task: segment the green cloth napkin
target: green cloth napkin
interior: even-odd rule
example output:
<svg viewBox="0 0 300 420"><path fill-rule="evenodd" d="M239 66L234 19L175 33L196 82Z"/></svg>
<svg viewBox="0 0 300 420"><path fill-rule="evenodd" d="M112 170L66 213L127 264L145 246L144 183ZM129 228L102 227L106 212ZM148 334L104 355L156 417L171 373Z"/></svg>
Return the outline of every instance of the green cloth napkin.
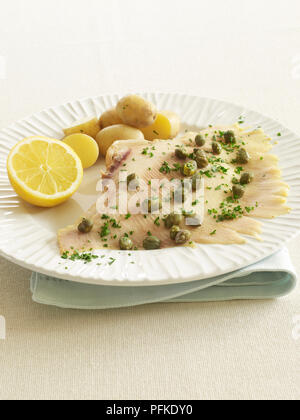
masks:
<svg viewBox="0 0 300 420"><path fill-rule="evenodd" d="M162 286L121 287L115 286L98 286L78 283L49 277L33 272L31 279L31 287L33 302L65 308L90 310L119 308L165 302L197 302L220 301L243 299L270 299L280 297L288 294L295 288L297 277L286 248L278 253L254 265L223 276L214 277L210 279L178 284Z"/></svg>

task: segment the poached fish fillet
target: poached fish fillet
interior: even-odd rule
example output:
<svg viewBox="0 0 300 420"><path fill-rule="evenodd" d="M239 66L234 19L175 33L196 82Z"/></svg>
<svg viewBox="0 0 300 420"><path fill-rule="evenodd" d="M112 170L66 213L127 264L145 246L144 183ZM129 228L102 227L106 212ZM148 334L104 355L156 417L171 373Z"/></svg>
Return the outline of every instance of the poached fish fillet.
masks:
<svg viewBox="0 0 300 420"><path fill-rule="evenodd" d="M191 237L187 245L194 243L205 244L242 244L246 242L245 235L254 237L260 240L262 225L257 219L262 218L270 219L288 213L290 210L286 203L289 187L282 179L278 164L278 158L270 153L272 148L271 139L261 128L249 132L237 124L233 126L219 127L211 127L200 132L206 144L199 149L205 152L208 162L206 167L198 170L201 175L198 192L190 192L191 211L196 209L201 221L201 227L187 226L184 220L179 228L190 231ZM161 249L177 246L170 236L170 230L165 227L164 219L169 213L164 214L158 210L155 214L135 214L130 203L128 213L122 214L115 207L113 211L99 212L96 204L73 225L59 231L58 238L61 253L76 251L86 251L100 249L119 249L119 239L127 235L132 241L135 249L142 249L145 237L152 235L161 240ZM188 179L181 174L180 167L193 158L193 154L196 147L195 138L200 133L188 132L182 138L173 140L139 141L128 140L115 142L108 151L106 160L107 170L102 176L102 180L112 180L118 186L123 173L130 175L134 174L143 184L149 186L149 192L154 179L162 182L161 190L165 181ZM251 182L242 187L244 194L239 198L232 193L234 186L246 172L251 174ZM94 225L89 233L79 233L78 226L84 217ZM247 151L251 159L246 163L237 163L237 155L242 148ZM182 147L189 156L186 161L178 159L174 151ZM231 142L225 142L224 133L229 131L234 132L235 140ZM218 143L221 147L213 154L212 143ZM128 205L131 198L137 191L128 193ZM136 207L143 207L144 203L138 203ZM120 192L117 186L117 197ZM107 194L106 190L99 194Z"/></svg>

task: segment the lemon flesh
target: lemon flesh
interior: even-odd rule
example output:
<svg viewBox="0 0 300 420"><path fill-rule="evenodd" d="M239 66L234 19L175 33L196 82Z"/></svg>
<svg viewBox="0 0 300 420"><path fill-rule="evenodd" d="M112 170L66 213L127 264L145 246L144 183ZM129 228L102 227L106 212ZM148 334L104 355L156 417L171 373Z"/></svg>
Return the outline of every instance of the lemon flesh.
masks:
<svg viewBox="0 0 300 420"><path fill-rule="evenodd" d="M71 147L58 140L42 137L30 137L17 144L10 152L7 162L7 169L9 178L12 185L17 194L27 202L34 205L42 207L53 207L65 201L75 193L81 184L83 173L82 163L80 159Z"/></svg>
<svg viewBox="0 0 300 420"><path fill-rule="evenodd" d="M99 156L99 147L96 141L91 137L84 134L76 134L68 136L64 139L64 143L68 144L77 154L81 160L84 169L91 167L95 164Z"/></svg>

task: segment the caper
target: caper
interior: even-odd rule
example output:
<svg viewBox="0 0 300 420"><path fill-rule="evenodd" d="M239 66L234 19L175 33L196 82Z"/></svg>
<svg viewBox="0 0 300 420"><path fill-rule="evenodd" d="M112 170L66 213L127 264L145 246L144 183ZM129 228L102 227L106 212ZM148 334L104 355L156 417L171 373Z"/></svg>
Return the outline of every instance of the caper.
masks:
<svg viewBox="0 0 300 420"><path fill-rule="evenodd" d="M197 169L197 162L193 160L190 161L184 164L181 170L182 174L183 175L188 177L192 176L196 173Z"/></svg>
<svg viewBox="0 0 300 420"><path fill-rule="evenodd" d="M181 223L183 219L183 216L180 214L174 213L172 213L166 217L164 221L167 229L170 229L175 225L179 226Z"/></svg>
<svg viewBox="0 0 300 420"><path fill-rule="evenodd" d="M173 240L175 240L177 235L180 231L180 227L175 225L171 228L170 234L170 238Z"/></svg>
<svg viewBox="0 0 300 420"><path fill-rule="evenodd" d="M238 152L237 154L236 163L241 164L245 164L249 163L249 162L251 158L249 154L246 150L247 149L241 148Z"/></svg>
<svg viewBox="0 0 300 420"><path fill-rule="evenodd" d="M133 249L133 243L131 239L127 237L122 237L119 242L120 249L123 250L128 251Z"/></svg>
<svg viewBox="0 0 300 420"><path fill-rule="evenodd" d="M134 173L129 175L128 174L127 181L127 185L135 189L136 189L136 188L139 184L139 177Z"/></svg>
<svg viewBox="0 0 300 420"><path fill-rule="evenodd" d="M235 177L232 178L232 183L236 185L240 183L238 179Z"/></svg>
<svg viewBox="0 0 300 420"><path fill-rule="evenodd" d="M197 150L195 154L195 159L197 163L198 168L201 169L202 169L208 166L209 162L208 161L206 153L202 150Z"/></svg>
<svg viewBox="0 0 300 420"><path fill-rule="evenodd" d="M224 137L226 144L232 144L236 143L236 139L235 134L233 131L227 131L224 133Z"/></svg>
<svg viewBox="0 0 300 420"><path fill-rule="evenodd" d="M182 245L189 241L191 238L191 233L187 230L183 230L178 232L175 238L175 241L177 245Z"/></svg>
<svg viewBox="0 0 300 420"><path fill-rule="evenodd" d="M250 184L252 181L254 177L253 174L246 172L244 173L243 173L240 180L240 184L243 185Z"/></svg>
<svg viewBox="0 0 300 420"><path fill-rule="evenodd" d="M155 250L160 249L161 245L161 242L157 237L153 236L148 236L144 239L143 244L143 246L145 250Z"/></svg>
<svg viewBox="0 0 300 420"><path fill-rule="evenodd" d="M195 138L195 142L198 147L202 147L204 146L206 142L204 138L201 134L198 134Z"/></svg>
<svg viewBox="0 0 300 420"><path fill-rule="evenodd" d="M193 215L186 217L186 225L194 227L200 227L202 225L202 221L201 217L197 214L193 214Z"/></svg>
<svg viewBox="0 0 300 420"><path fill-rule="evenodd" d="M193 191L196 191L198 187L200 184L201 178L202 180L202 176L199 172L194 175L193 174L192 181L192 187Z"/></svg>
<svg viewBox="0 0 300 420"><path fill-rule="evenodd" d="M85 234L90 233L93 227L93 223L89 220L84 218L80 224L78 226L78 231Z"/></svg>
<svg viewBox="0 0 300 420"><path fill-rule="evenodd" d="M188 156L188 154L186 150L182 148L178 148L175 150L175 154L177 158L183 160L187 158Z"/></svg>
<svg viewBox="0 0 300 420"><path fill-rule="evenodd" d="M212 145L212 150L215 155L220 155L222 152L222 148L220 144L216 142L213 142Z"/></svg>
<svg viewBox="0 0 300 420"><path fill-rule="evenodd" d="M243 197L245 192L243 187L239 185L234 185L232 189L233 196L235 199L239 199Z"/></svg>

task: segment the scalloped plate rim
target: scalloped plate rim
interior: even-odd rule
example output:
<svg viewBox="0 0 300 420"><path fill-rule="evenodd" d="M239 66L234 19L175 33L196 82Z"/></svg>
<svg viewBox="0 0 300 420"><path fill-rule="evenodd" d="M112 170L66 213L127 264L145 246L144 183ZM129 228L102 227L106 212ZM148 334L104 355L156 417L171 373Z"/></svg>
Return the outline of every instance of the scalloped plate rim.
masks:
<svg viewBox="0 0 300 420"><path fill-rule="evenodd" d="M273 247L272 251L265 253L262 257L252 258L251 263L241 264L235 264L235 268L221 271L213 272L207 275L199 274L187 277L183 279L179 278L167 280L155 280L147 279L141 280L106 280L102 277L100 272L98 277L83 277L78 274L58 273L57 270L49 270L37 265L26 262L5 251L0 243L0 255L12 262L27 269L58 278L84 283L112 286L144 286L163 285L189 282L201 279L206 279L224 275L256 263L278 251L289 241L296 237L300 232L300 227L297 226L297 219L295 219L294 227L290 233L288 238L283 239L280 244ZM252 113L277 126L279 130L284 130L289 136L293 136L295 142L298 135L277 121L270 117L235 103L217 99L186 94L178 92L174 93L168 92L145 92L137 94L144 96L148 96L179 97L186 98L190 101L203 101L220 105L237 108L243 108L244 112ZM96 101L105 98L120 97L122 93L104 94L89 98L85 98L78 100L69 101L61 105L48 107L41 111L32 115L23 118L7 127L0 129L0 134L5 130L13 129L18 124L23 123L32 118L37 117L56 109L61 108L65 108L72 104L80 104L88 102L93 102L94 107ZM179 248L172 248L159 251L159 255L168 254ZM211 248L211 245L200 245L200 247ZM231 247L231 245L224 246L216 245L225 248ZM139 251L138 254L145 253L145 251ZM300 176L300 167L298 175ZM300 216L297 216L299 222ZM151 255L158 254L156 252ZM59 127L60 130L64 127Z"/></svg>

